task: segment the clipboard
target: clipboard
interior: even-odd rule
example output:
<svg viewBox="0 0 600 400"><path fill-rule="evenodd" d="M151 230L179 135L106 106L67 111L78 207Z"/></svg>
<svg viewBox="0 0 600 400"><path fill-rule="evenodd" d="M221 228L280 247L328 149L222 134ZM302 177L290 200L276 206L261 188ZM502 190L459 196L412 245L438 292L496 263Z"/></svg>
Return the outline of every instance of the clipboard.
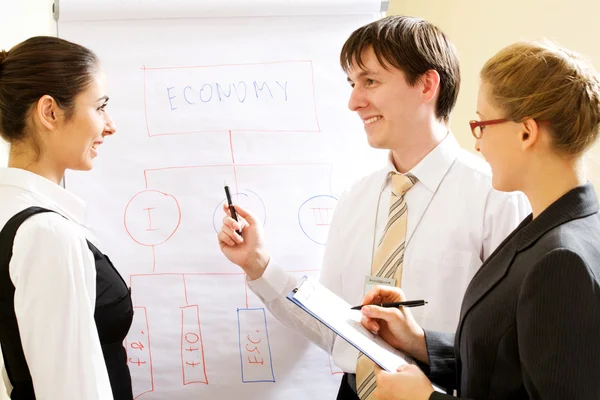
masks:
<svg viewBox="0 0 600 400"><path fill-rule="evenodd" d="M351 345L366 356L383 369L390 372L395 372L398 367L407 363L415 364L414 359L391 346L380 337L366 329L360 322L362 317L360 310L351 310L352 306L311 277L303 276L297 287L286 297L291 301L314 318L318 320Z"/></svg>

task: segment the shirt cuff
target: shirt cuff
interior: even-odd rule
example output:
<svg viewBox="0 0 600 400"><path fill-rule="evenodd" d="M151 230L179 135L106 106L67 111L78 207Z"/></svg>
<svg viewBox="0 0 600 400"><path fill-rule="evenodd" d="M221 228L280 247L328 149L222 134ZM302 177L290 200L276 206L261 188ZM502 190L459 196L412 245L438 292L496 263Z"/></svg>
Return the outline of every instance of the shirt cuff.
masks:
<svg viewBox="0 0 600 400"><path fill-rule="evenodd" d="M249 288L263 299L263 301L268 302L279 298L283 295L286 295L285 290L290 278L289 274L285 271L271 259L265 270L265 271L261 277L255 280L251 280L247 277L247 281Z"/></svg>

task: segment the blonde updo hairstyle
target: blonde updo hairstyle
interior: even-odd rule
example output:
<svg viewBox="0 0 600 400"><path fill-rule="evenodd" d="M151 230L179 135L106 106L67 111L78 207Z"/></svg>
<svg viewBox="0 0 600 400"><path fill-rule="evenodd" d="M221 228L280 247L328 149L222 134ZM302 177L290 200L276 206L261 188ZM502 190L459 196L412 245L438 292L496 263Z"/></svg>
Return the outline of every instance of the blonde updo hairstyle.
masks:
<svg viewBox="0 0 600 400"><path fill-rule="evenodd" d="M482 82L490 85L492 101L505 112L504 117L515 122L522 122L529 119L548 124L553 146L559 154L575 157L582 155L597 139L600 126L600 80L598 74L587 59L576 53L561 47L549 41L541 42L518 42L504 48L485 64L480 75Z"/></svg>

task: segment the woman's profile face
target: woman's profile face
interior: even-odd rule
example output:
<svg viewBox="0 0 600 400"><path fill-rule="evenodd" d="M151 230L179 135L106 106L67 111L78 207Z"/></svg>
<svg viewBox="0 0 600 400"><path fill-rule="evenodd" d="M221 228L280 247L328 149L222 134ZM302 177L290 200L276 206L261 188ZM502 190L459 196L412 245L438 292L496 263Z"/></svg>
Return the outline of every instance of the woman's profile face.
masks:
<svg viewBox="0 0 600 400"><path fill-rule="evenodd" d="M505 191L513 191L518 190L520 178L524 172L524 157L520 141L522 124L511 121L482 127L481 132L481 138L476 140L475 149L481 153L491 167L493 176L492 185L496 190ZM491 92L492 88L489 84L482 82L479 89L477 104L477 114L480 121L496 120L506 118L505 112L493 103Z"/></svg>
<svg viewBox="0 0 600 400"><path fill-rule="evenodd" d="M79 170L90 170L93 166L93 160L97 157L106 136L116 133L116 128L106 109L108 100L106 90L105 77L102 72L97 72L87 88L75 97L74 110L70 118L63 122L61 128L47 144L49 148L43 150L52 156L56 162L66 169Z"/></svg>

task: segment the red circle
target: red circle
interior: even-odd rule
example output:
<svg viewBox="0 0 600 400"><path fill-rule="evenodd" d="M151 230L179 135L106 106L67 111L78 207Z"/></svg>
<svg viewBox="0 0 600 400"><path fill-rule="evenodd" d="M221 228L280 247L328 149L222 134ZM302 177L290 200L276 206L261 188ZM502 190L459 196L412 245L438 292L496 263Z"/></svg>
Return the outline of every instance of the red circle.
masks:
<svg viewBox="0 0 600 400"><path fill-rule="evenodd" d="M130 237L137 243L143 246L155 246L164 243L170 239L177 230L181 222L181 210L179 204L177 200L174 196L159 191L153 190L145 190L139 192L132 197L128 203L125 210L124 221L125 228ZM173 200L177 211L177 222L175 227L171 231L167 233L167 237L165 239L157 241L153 243L148 243L142 240L138 240L131 231L128 226L127 220L128 214L131 205L138 196L142 195L146 195L150 192L154 196L156 195L165 196ZM160 199L162 200L162 196Z"/></svg>

